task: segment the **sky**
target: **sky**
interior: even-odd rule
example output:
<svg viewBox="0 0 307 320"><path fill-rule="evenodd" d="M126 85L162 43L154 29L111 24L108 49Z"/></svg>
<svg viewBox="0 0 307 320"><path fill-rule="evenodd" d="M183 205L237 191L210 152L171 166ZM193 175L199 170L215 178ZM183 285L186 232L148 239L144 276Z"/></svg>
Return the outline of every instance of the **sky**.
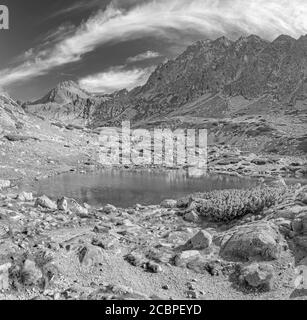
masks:
<svg viewBox="0 0 307 320"><path fill-rule="evenodd" d="M146 82L150 74L157 65L180 54L187 46L200 39L213 39L224 36L234 40L242 36L254 34L271 41L281 34L287 34L295 38L307 34L307 0L64 0L0 0L0 5L6 5L9 9L9 30L0 30L0 91L7 91L13 98L25 101L33 100L42 96L63 80L74 80L83 88L91 92L110 93L124 88L131 89Z"/></svg>

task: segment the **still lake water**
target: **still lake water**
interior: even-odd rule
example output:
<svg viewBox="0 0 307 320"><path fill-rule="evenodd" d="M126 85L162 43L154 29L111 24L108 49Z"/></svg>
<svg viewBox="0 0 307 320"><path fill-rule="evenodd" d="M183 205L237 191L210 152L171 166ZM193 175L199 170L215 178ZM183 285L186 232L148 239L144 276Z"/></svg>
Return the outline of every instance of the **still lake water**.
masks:
<svg viewBox="0 0 307 320"><path fill-rule="evenodd" d="M85 202L93 206L102 206L108 204L112 204L119 207L126 208L136 204L151 205L159 204L163 199L176 199L197 192L205 192L215 190L230 189L235 188L240 189L252 187L258 184L257 179L245 178L223 175L201 175L185 171L163 171L147 170L135 171L111 169L93 173L83 174L65 174L53 177L39 182L35 189L40 195L44 194L52 198L57 198L64 196L73 198L81 202Z"/></svg>

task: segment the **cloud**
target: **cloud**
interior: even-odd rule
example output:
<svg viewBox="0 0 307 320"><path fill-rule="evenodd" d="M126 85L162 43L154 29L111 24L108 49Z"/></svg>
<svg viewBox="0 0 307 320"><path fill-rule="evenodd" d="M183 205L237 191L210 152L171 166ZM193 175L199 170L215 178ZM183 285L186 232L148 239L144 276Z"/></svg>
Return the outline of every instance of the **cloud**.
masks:
<svg viewBox="0 0 307 320"><path fill-rule="evenodd" d="M22 63L12 68L0 70L0 86L7 86L13 83L27 80L47 73L51 69L81 60L84 54L94 51L97 47L107 43L116 43L129 40L133 40L148 36L166 39L170 41L180 41L181 37L174 37L175 32L181 35L198 34L205 38L212 38L222 35L230 36L241 34L257 34L270 40L282 33L297 37L307 32L307 11L306 0L222 0L130 0L126 2L122 0L112 1L105 10L100 10L74 30L52 41L49 47L38 50L34 56Z"/></svg>
<svg viewBox="0 0 307 320"><path fill-rule="evenodd" d="M111 93L118 90L125 89L129 90L135 87L145 84L148 78L153 70L151 67L147 68L141 68L125 69L125 66L116 66L118 67L113 67L104 72L103 72L88 76L79 80L79 85L84 89L90 92Z"/></svg>
<svg viewBox="0 0 307 320"><path fill-rule="evenodd" d="M156 58L161 57L161 55L160 53L148 50L148 51L139 54L133 57L129 57L127 60L127 63L133 63L142 61Z"/></svg>
<svg viewBox="0 0 307 320"><path fill-rule="evenodd" d="M51 19L60 16L74 13L75 12L81 12L94 9L98 7L103 7L101 6L105 5L105 1L99 0L85 0L77 2L70 6L57 11L49 16L48 19Z"/></svg>

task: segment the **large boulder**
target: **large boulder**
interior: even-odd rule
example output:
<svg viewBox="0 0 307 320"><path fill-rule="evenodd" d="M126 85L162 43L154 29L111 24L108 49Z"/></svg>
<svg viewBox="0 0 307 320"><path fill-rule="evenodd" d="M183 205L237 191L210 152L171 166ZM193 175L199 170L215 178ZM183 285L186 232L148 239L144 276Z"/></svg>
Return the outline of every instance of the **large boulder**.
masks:
<svg viewBox="0 0 307 320"><path fill-rule="evenodd" d="M221 250L220 252L221 256L227 259L234 260L248 261L252 258L259 258L263 260L271 260L276 259L279 257L281 250L281 236L277 226L271 222L263 221L257 221L259 222L252 223L234 228L227 232L223 238L221 244Z"/></svg>

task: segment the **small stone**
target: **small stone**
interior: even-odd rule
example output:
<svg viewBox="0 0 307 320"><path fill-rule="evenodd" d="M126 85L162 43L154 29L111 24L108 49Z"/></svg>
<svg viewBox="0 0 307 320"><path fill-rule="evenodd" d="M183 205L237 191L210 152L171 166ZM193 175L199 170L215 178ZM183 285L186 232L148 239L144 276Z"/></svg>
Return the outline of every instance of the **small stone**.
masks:
<svg viewBox="0 0 307 320"><path fill-rule="evenodd" d="M117 209L115 206L108 204L103 208L102 212L103 210L103 213L108 214L110 214L116 211Z"/></svg>
<svg viewBox="0 0 307 320"><path fill-rule="evenodd" d="M161 266L158 264L154 262L150 261L148 262L147 262L146 266L147 270L148 270L154 273L161 273L163 271Z"/></svg>
<svg viewBox="0 0 307 320"><path fill-rule="evenodd" d="M58 210L66 212L68 211L68 202L66 198L64 197L63 197L59 199L58 198L57 205Z"/></svg>
<svg viewBox="0 0 307 320"><path fill-rule="evenodd" d="M23 192L21 193L17 196L17 200L21 201L22 202L29 202L33 201L33 195L34 194L30 193Z"/></svg>
<svg viewBox="0 0 307 320"><path fill-rule="evenodd" d="M8 180L0 180L0 190L5 188L9 188L11 184L12 183Z"/></svg>
<svg viewBox="0 0 307 320"><path fill-rule="evenodd" d="M167 285L163 285L162 288L164 290L169 290L169 286Z"/></svg>
<svg viewBox="0 0 307 320"><path fill-rule="evenodd" d="M184 220L188 221L189 222L197 222L199 221L199 217L197 213L196 212L192 210L192 211L187 212L184 216Z"/></svg>
<svg viewBox="0 0 307 320"><path fill-rule="evenodd" d="M186 293L188 298L194 299L198 299L199 297L198 298L198 293L196 291L188 290Z"/></svg>
<svg viewBox="0 0 307 320"><path fill-rule="evenodd" d="M176 200L168 199L166 200L164 200L160 205L161 207L166 208L176 208L177 206L177 202Z"/></svg>
<svg viewBox="0 0 307 320"><path fill-rule="evenodd" d="M5 263L7 264L0 265L0 291L3 290L8 290L10 286L9 283L9 270L11 267L11 263Z"/></svg>
<svg viewBox="0 0 307 320"><path fill-rule="evenodd" d="M201 230L192 238L185 244L185 248L189 249L193 249L193 250L197 249L199 250L208 248L212 243L212 235L208 232L205 230Z"/></svg>
<svg viewBox="0 0 307 320"><path fill-rule="evenodd" d="M87 267L91 267L101 262L102 260L102 253L101 249L95 246L87 245L88 246L79 247L77 254L79 261L83 266Z"/></svg>
<svg viewBox="0 0 307 320"><path fill-rule="evenodd" d="M57 204L46 196L45 195L36 199L35 206L42 206L40 207L53 210L57 210Z"/></svg>
<svg viewBox="0 0 307 320"><path fill-rule="evenodd" d="M193 291L197 289L195 287L190 281L189 283L188 281L187 286L188 289Z"/></svg>
<svg viewBox="0 0 307 320"><path fill-rule="evenodd" d="M196 250L187 250L189 251L184 251L181 253L176 255L174 261L175 265L178 266L184 266L188 263L199 258L200 256L200 252Z"/></svg>
<svg viewBox="0 0 307 320"><path fill-rule="evenodd" d="M34 261L27 259L24 263L24 264L22 268L22 282L26 285L34 285L38 284L39 280L43 279L42 278L42 274L41 270L37 267Z"/></svg>

